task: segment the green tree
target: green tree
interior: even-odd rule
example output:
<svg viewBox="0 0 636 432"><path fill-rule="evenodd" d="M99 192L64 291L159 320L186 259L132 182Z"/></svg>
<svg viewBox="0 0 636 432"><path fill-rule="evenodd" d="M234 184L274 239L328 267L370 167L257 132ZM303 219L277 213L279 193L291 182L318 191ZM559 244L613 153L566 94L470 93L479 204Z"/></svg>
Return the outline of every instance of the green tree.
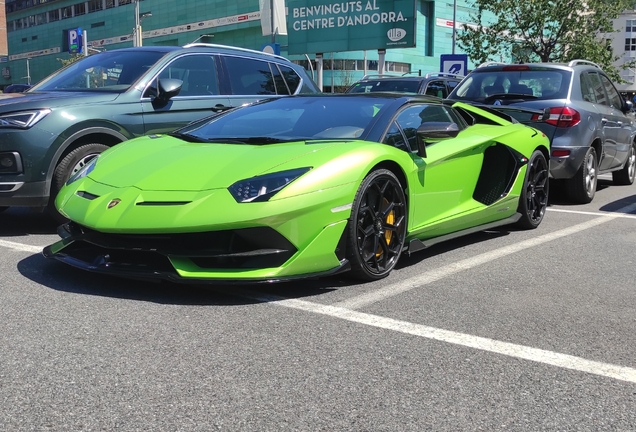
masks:
<svg viewBox="0 0 636 432"><path fill-rule="evenodd" d="M71 54L69 58L65 59L61 58L57 58L57 60L61 62L63 67L76 62L85 57L85 55L83 54L77 53L79 54Z"/></svg>
<svg viewBox="0 0 636 432"><path fill-rule="evenodd" d="M517 62L565 62L575 59L585 59L599 64L612 79L620 82L619 70L611 64L619 58L612 52L611 41L603 36L615 32L613 21L624 10L633 8L634 2L627 0L587 0L583 2L579 0L473 0L472 5L477 11L471 15L472 25L465 25L458 31L457 38L458 44L475 63L502 60L501 53L509 53Z"/></svg>

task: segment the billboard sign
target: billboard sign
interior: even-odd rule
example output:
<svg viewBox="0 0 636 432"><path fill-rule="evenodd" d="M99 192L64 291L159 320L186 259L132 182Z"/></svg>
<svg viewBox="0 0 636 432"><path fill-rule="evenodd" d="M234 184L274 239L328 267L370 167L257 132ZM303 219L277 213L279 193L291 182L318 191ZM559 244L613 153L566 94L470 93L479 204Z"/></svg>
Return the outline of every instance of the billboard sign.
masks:
<svg viewBox="0 0 636 432"><path fill-rule="evenodd" d="M416 39L416 2L404 0L362 0L342 2L319 0L289 0L288 5L287 27L288 31L288 54L303 54L415 47Z"/></svg>
<svg viewBox="0 0 636 432"><path fill-rule="evenodd" d="M69 46L68 53L73 54L82 53L82 28L78 28L74 29L68 29L68 48Z"/></svg>

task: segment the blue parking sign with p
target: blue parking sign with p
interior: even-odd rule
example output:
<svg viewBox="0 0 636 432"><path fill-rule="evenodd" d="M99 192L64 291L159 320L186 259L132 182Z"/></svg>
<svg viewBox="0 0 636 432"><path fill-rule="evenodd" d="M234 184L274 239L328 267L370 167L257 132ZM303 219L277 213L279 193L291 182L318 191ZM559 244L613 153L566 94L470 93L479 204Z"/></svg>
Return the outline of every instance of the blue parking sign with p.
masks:
<svg viewBox="0 0 636 432"><path fill-rule="evenodd" d="M82 53L83 44L82 43L82 28L72 29L68 30L68 48L69 46L68 53L73 54Z"/></svg>
<svg viewBox="0 0 636 432"><path fill-rule="evenodd" d="M441 54L440 57L440 72L454 74L463 76L467 74L467 63L468 61L467 54Z"/></svg>

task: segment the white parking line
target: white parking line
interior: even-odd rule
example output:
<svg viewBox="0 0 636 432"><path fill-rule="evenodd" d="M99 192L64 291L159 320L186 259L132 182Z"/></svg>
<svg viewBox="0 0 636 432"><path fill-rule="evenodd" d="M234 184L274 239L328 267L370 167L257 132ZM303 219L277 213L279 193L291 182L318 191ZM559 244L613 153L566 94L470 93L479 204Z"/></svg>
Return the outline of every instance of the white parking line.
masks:
<svg viewBox="0 0 636 432"><path fill-rule="evenodd" d="M458 272L470 269L508 255L588 229L608 222L622 216L620 213L627 213L636 210L636 203L619 209L616 213L608 214L570 227L559 231L549 233L514 244L497 249L438 268L399 282L394 283L377 290L370 292L336 303L335 305L347 309L357 309L362 307L431 283Z"/></svg>
<svg viewBox="0 0 636 432"><path fill-rule="evenodd" d="M628 382L636 383L636 369L611 364L588 360L578 357L525 346L426 326L346 309L341 307L324 305L295 299L285 299L280 297L240 290L232 290L227 292L262 302L332 317L379 328L476 349L489 352L563 368Z"/></svg>
<svg viewBox="0 0 636 432"><path fill-rule="evenodd" d="M547 210L551 212L556 212L576 214L587 215L599 216L603 216L607 217L610 216L614 218L625 218L636 219L636 215L630 214L617 214L610 212L594 212L584 211L572 210L556 208L548 208Z"/></svg>
<svg viewBox="0 0 636 432"><path fill-rule="evenodd" d="M0 239L0 246L3 247L17 250L22 251L34 253L41 253L44 247L38 246L34 246L3 240Z"/></svg>

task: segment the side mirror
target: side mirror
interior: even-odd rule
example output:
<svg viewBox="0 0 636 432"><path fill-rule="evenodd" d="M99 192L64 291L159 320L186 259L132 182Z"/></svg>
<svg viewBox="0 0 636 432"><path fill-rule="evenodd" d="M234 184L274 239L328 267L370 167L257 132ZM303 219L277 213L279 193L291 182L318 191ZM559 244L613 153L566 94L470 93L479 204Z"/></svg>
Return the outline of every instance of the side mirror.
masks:
<svg viewBox="0 0 636 432"><path fill-rule="evenodd" d="M450 138L456 137L460 131L458 126L456 123L446 122L425 122L418 127L417 132L418 149L417 154L424 159L426 156L426 144Z"/></svg>
<svg viewBox="0 0 636 432"><path fill-rule="evenodd" d="M630 101L625 101L623 108L623 112L626 113L631 112L633 109L633 103Z"/></svg>
<svg viewBox="0 0 636 432"><path fill-rule="evenodd" d="M167 103L171 98L179 94L183 84L183 80L173 79L157 79L157 90L155 100L163 103Z"/></svg>

